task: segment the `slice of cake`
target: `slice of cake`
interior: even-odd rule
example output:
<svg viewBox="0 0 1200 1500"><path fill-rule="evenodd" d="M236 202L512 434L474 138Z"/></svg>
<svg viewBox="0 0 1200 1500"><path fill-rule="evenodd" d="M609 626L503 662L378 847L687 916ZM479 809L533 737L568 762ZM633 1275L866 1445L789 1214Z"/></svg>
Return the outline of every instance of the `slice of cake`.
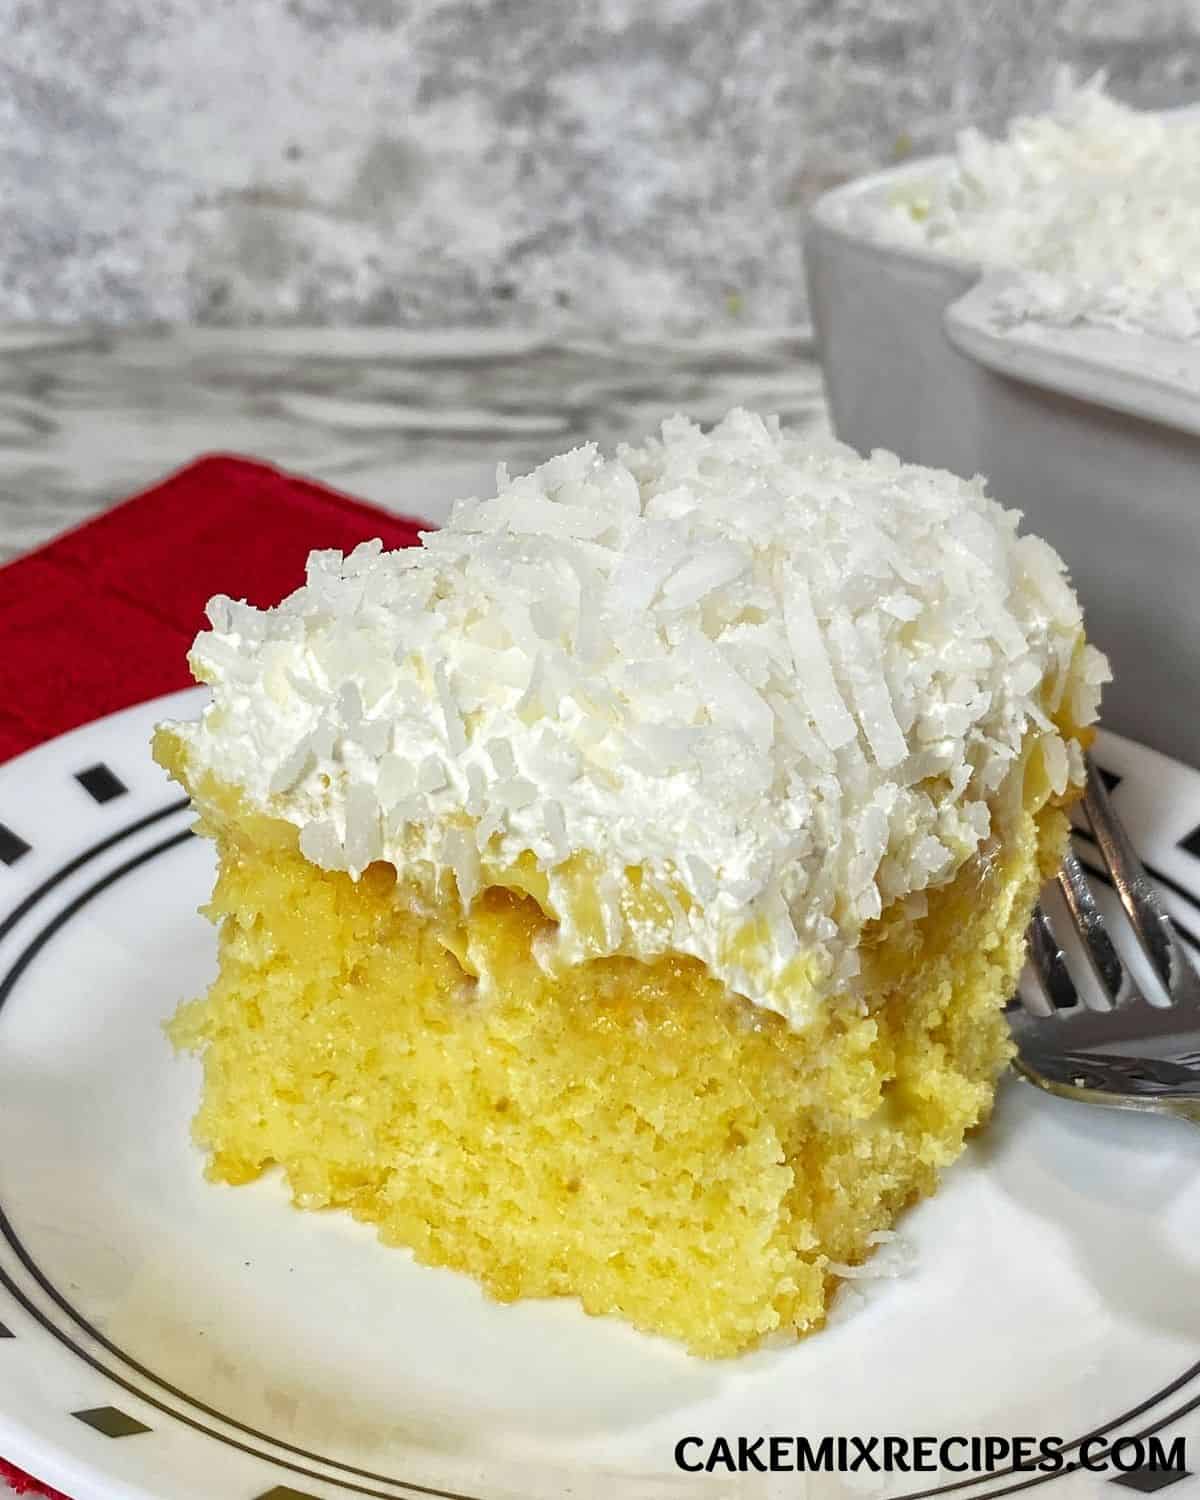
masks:
<svg viewBox="0 0 1200 1500"><path fill-rule="evenodd" d="M200 722L162 727L156 755L190 791L221 862L209 915L220 927L220 974L207 997L182 1006L172 1036L203 1055L205 1085L194 1129L215 1179L238 1184L280 1165L299 1207L342 1206L427 1262L464 1269L499 1299L565 1295L716 1356L821 1325L840 1270L863 1261L906 1204L929 1192L987 1110L1010 1049L1004 1017L1038 885L1060 858L1105 661L1084 640L1079 609L1056 555L972 481L792 438L774 422L735 410L710 434L677 417L653 440L606 460L589 444L457 507L448 526L407 552L313 553L306 585L271 611L215 598L190 662L214 695Z"/></svg>

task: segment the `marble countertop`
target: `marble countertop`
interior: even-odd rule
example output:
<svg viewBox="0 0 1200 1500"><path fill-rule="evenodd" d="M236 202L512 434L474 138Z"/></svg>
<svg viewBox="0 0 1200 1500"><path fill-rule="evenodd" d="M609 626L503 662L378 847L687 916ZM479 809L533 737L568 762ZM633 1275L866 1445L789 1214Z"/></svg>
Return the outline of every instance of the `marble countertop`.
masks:
<svg viewBox="0 0 1200 1500"><path fill-rule="evenodd" d="M551 341L494 331L409 331L385 328L220 330L191 327L123 332L27 327L0 328L0 561L19 554L206 452L221 451L257 456L393 509L440 521L455 497L489 492L497 460L526 466L593 437L606 444L640 436L676 410L709 422L737 403L776 413L793 425L822 429L826 421L821 378L808 329L683 341Z"/></svg>

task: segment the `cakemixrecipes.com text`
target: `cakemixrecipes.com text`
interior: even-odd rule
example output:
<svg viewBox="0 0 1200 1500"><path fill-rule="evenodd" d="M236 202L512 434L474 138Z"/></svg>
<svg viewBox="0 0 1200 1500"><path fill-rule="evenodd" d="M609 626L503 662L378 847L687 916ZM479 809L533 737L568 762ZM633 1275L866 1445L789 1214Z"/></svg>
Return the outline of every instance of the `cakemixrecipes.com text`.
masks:
<svg viewBox="0 0 1200 1500"><path fill-rule="evenodd" d="M1056 1436L825 1436L770 1435L704 1438L694 1435L679 1438L674 1447L675 1466L687 1472L914 1473L993 1473L1006 1470L1048 1473L1130 1471L1145 1469L1183 1472L1186 1468L1186 1447L1183 1435L1168 1439L1152 1435L1112 1438L1099 1435L1073 1443Z"/></svg>

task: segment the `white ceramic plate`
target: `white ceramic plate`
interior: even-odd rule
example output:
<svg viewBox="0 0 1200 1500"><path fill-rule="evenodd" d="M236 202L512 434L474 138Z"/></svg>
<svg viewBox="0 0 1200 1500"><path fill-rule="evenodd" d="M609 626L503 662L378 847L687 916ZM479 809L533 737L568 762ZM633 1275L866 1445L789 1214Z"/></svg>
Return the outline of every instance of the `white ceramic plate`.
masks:
<svg viewBox="0 0 1200 1500"><path fill-rule="evenodd" d="M689 1476L674 1467L675 1444L684 1436L847 1435L1079 1437L1096 1431L1187 1436L1191 1468L1200 1468L1200 1136L1180 1122L1106 1113L1047 1097L1014 1080L1002 1089L995 1121L948 1174L943 1191L902 1221L917 1264L909 1274L842 1297L832 1326L806 1343L714 1364L564 1302L492 1305L466 1277L420 1267L344 1216L295 1213L275 1179L236 1189L207 1185L186 1130L199 1084L194 1063L173 1056L160 1029L180 998L200 992L214 969L214 933L196 913L213 875L210 848L189 836L186 807L147 757L152 722L197 708L199 694L180 694L78 730L0 768L0 1453L81 1500L213 1500L441 1496L493 1500L874 1494L997 1494L1048 1482L1056 1495L1095 1496L1112 1476L912 1474ZM1102 739L1098 759L1121 779L1114 795L1182 921L1200 932L1200 833L1200 775L1117 737ZM1200 1480L1141 1474L1137 1490L1170 1478L1174 1497L1200 1494Z"/></svg>

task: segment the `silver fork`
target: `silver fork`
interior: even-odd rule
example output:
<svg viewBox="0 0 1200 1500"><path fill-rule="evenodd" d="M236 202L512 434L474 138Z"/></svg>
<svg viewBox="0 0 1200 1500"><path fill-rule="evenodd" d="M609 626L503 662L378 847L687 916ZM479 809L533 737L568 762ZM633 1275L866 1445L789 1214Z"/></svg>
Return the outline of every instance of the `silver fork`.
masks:
<svg viewBox="0 0 1200 1500"><path fill-rule="evenodd" d="M1022 1002L1010 1006L1009 1021L1019 1051L1014 1065L1029 1081L1052 1093L1101 1105L1171 1114L1200 1124L1200 981L1157 891L1114 812L1101 775L1089 761L1083 806L1103 862L1140 950L1171 1003L1153 1005L1140 990L1110 936L1081 863L1072 851L1066 857L1056 879L1086 958L1108 1006L1102 1009L1084 1004L1044 907L1038 906L1029 930L1029 958L1051 1013L1037 1016Z"/></svg>

